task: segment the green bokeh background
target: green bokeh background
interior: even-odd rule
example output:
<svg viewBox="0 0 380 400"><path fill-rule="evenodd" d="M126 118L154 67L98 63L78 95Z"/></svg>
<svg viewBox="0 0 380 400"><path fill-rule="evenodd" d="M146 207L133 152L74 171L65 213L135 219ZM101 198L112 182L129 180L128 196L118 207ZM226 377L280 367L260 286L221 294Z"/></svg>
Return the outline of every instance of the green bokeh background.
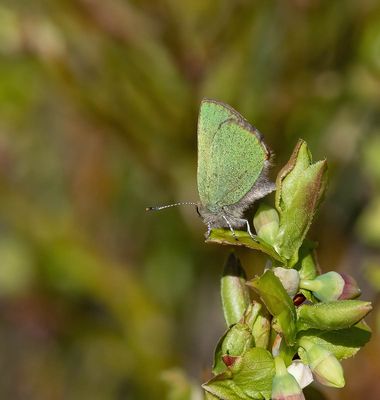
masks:
<svg viewBox="0 0 380 400"><path fill-rule="evenodd" d="M0 397L6 399L92 399L156 399L189 400L190 381L197 385L209 377L213 347L224 329L218 290L219 278L228 249L203 243L205 228L192 207L175 208L159 213L145 213L145 206L197 200L196 177L196 123L199 101L205 96L229 103L260 129L276 155L273 175L286 162L299 136L306 140L316 160L327 157L331 173L328 194L310 236L320 242L319 258L322 269L352 273L363 289L363 298L377 303L380 281L380 3L376 0L323 1L319 0L260 1L246 0L34 0L2 0L0 4ZM380 398L380 353L375 311L369 321L375 332L372 341L354 359L344 362L347 385L343 390L324 390L328 399ZM238 253L250 276L262 270L265 260L261 255L240 249Z"/></svg>

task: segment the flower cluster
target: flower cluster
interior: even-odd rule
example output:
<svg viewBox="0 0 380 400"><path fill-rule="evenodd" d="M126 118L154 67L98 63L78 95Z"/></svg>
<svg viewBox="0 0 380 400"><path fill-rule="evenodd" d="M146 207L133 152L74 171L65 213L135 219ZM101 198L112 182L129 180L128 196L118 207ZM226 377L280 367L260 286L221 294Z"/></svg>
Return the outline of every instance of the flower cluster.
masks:
<svg viewBox="0 0 380 400"><path fill-rule="evenodd" d="M227 330L219 342L215 352L213 369L214 377L203 385L207 399L232 400L236 399L249 400L256 399L291 400L304 399L303 389L315 379L322 384L330 387L341 388L345 383L341 361L354 355L370 339L370 330L363 319L372 309L371 303L355 299L360 295L360 290L353 277L333 271L321 274L316 260L315 249L317 245L305 238L326 189L327 175L326 161L312 162L310 153L305 142L300 139L289 161L279 173L276 183L275 207L261 204L253 220L257 236L253 237L244 232L235 232L235 236L229 231L220 229L212 231L208 241L226 244L242 245L268 254L268 261L263 274L248 281L239 260L233 253L228 259L221 282L222 301ZM255 301L251 297L250 288L256 293Z"/></svg>

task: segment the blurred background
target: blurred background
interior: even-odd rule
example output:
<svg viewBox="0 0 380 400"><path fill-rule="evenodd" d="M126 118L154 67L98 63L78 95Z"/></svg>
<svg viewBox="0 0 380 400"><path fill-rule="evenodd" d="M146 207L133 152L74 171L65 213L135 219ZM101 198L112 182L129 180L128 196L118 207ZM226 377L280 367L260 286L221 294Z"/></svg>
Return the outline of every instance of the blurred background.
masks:
<svg viewBox="0 0 380 400"><path fill-rule="evenodd" d="M199 399L196 387L209 377L213 348L224 329L218 289L220 276L229 248L204 243L205 228L192 206L145 214L145 207L180 201L197 201L196 174L196 121L200 100L205 96L229 103L260 129L276 155L273 177L287 160L299 136L307 141L315 159L328 158L330 173L329 191L309 236L319 242L319 261L323 271L334 269L352 274L364 291L362 298L378 304L380 287L380 3L376 0L353 1L291 0L285 2L241 0L65 0L2 0L0 4L0 397L4 399L92 399L165 399L180 400ZM376 307L368 321L375 333L370 343L353 359L344 362L347 384L343 390L323 390L328 399L380 398L379 320ZM250 276L263 270L265 257L241 248L237 251Z"/></svg>

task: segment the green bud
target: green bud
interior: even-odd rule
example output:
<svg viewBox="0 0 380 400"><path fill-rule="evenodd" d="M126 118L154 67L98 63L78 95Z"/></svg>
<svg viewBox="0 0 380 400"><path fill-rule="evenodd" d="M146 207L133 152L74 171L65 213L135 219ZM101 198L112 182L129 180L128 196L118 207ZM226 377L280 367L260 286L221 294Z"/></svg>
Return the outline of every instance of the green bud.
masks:
<svg viewBox="0 0 380 400"><path fill-rule="evenodd" d="M262 308L262 304L256 301L254 301L249 304L244 313L242 322L248 326L251 331L257 318Z"/></svg>
<svg viewBox="0 0 380 400"><path fill-rule="evenodd" d="M318 269L315 250L317 244L309 240L305 239L299 251L299 257L298 264L295 268L299 271L300 279L303 280L310 280L315 279L318 273Z"/></svg>
<svg viewBox="0 0 380 400"><path fill-rule="evenodd" d="M276 373L273 379L272 386L272 392L271 396L272 400L305 400L302 390L294 377L287 370L284 362L281 357L274 357Z"/></svg>
<svg viewBox="0 0 380 400"><path fill-rule="evenodd" d="M280 216L280 225L274 248L279 249L281 255L289 260L290 265L294 265L298 259L298 251L305 237L314 216L323 197L327 183L327 164L325 160L312 163L312 158L305 141L299 140L288 163L284 166L278 175L276 181L276 199L275 197L276 208Z"/></svg>
<svg viewBox="0 0 380 400"><path fill-rule="evenodd" d="M248 286L253 288L260 296L266 307L272 316L276 317L276 324L277 330L283 334L287 343L291 345L295 342L296 328L296 319L297 317L295 308L292 300L287 293L279 280L271 270L267 270L261 277L257 277L246 283Z"/></svg>
<svg viewBox="0 0 380 400"><path fill-rule="evenodd" d="M235 356L239 356L243 354L248 348L252 347L253 343L251 332L247 326L243 324L237 323L236 325L232 326L225 336L221 347L223 355Z"/></svg>
<svg viewBox="0 0 380 400"><path fill-rule="evenodd" d="M323 346L314 343L302 337L299 343L306 354L306 358L311 369L317 380L322 384L326 386L338 388L344 387L345 383L342 366L335 356Z"/></svg>
<svg viewBox="0 0 380 400"><path fill-rule="evenodd" d="M267 348L269 342L270 330L270 324L269 315L265 308L258 301L253 301L247 308L244 314L242 322L243 324L247 325L251 332L254 342L255 347Z"/></svg>
<svg viewBox="0 0 380 400"><path fill-rule="evenodd" d="M226 263L221 281L221 295L224 314L227 325L230 326L240 321L250 301L249 292L247 286L245 285L246 279L245 273L238 258L232 253L231 253Z"/></svg>
<svg viewBox="0 0 380 400"><path fill-rule="evenodd" d="M372 309L371 303L357 300L339 300L334 302L319 303L311 305L305 304L297 308L298 320L298 330L304 330L314 328L322 330L332 330L348 328L354 325L366 316Z"/></svg>
<svg viewBox="0 0 380 400"><path fill-rule="evenodd" d="M261 309L256 319L251 331L255 343L255 347L267 348L269 342L271 326L270 322L269 315L264 309Z"/></svg>
<svg viewBox="0 0 380 400"><path fill-rule="evenodd" d="M261 238L266 242L270 244L274 243L276 237L278 233L279 225L279 215L275 209L263 203L259 207L254 217L253 223L256 231L257 235Z"/></svg>
<svg viewBox="0 0 380 400"><path fill-rule="evenodd" d="M290 297L292 297L298 292L299 288L300 279L298 271L294 269L290 269L279 267L277 267L273 269L274 274L278 277Z"/></svg>
<svg viewBox="0 0 380 400"><path fill-rule="evenodd" d="M329 272L321 275L312 280L301 280L300 285L301 288L311 291L315 297L324 302L339 300L350 299L360 296L360 290L355 281L351 276L344 274L340 274L334 271Z"/></svg>

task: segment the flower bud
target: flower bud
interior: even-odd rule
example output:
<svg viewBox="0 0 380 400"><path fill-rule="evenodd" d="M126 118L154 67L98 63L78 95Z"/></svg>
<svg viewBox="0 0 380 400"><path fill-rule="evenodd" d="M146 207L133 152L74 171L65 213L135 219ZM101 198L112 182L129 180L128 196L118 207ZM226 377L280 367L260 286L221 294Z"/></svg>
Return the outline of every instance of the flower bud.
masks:
<svg viewBox="0 0 380 400"><path fill-rule="evenodd" d="M221 280L221 295L224 314L227 325L228 327L238 322L242 317L250 301L248 288L245 284L246 281L245 272L238 258L232 252L229 256L224 269L223 276Z"/></svg>
<svg viewBox="0 0 380 400"><path fill-rule="evenodd" d="M340 274L342 278L343 278L345 283L342 294L340 295L339 300L352 299L359 297L361 293L361 291L357 284L357 283L354 278L350 275L346 274Z"/></svg>
<svg viewBox="0 0 380 400"><path fill-rule="evenodd" d="M357 298L361 293L355 280L351 276L344 274L340 274L334 271L329 272L318 276L312 280L301 280L300 285L301 288L311 291L315 297L324 302Z"/></svg>
<svg viewBox="0 0 380 400"><path fill-rule="evenodd" d="M267 348L269 341L270 337L271 325L269 317L269 314L262 309L256 319L251 331L255 343L255 347Z"/></svg>
<svg viewBox="0 0 380 400"><path fill-rule="evenodd" d="M313 163L311 155L306 143L300 139L288 163L282 169L277 176L276 183L275 204L280 217L280 224L275 247L279 249L280 255L289 260L291 266L297 261L298 257L298 250L302 244L315 214L322 199L327 185L327 164L325 160Z"/></svg>
<svg viewBox="0 0 380 400"><path fill-rule="evenodd" d="M305 352L306 354L306 358L311 369L317 380L322 384L326 386L338 388L344 387L345 383L342 366L335 356L323 346L314 343L302 337L299 343Z"/></svg>
<svg viewBox="0 0 380 400"><path fill-rule="evenodd" d="M238 323L230 328L223 340L222 347L222 355L238 356L242 355L246 350L252 346L253 339L251 333L249 329L246 325Z"/></svg>
<svg viewBox="0 0 380 400"><path fill-rule="evenodd" d="M312 305L304 304L297 308L298 322L297 320L298 330L306 330L312 328L323 330L333 330L349 328L354 325L366 316L372 309L371 303L357 300L337 300L339 301L317 303Z"/></svg>
<svg viewBox="0 0 380 400"><path fill-rule="evenodd" d="M275 363L276 373L273 379L272 386L272 392L271 396L272 400L305 400L302 390L294 377L287 370L284 362L281 357L275 357Z"/></svg>
<svg viewBox="0 0 380 400"><path fill-rule="evenodd" d="M256 301L252 301L245 310L242 321L240 321L247 325L251 331L259 314L262 308L262 304Z"/></svg>
<svg viewBox="0 0 380 400"><path fill-rule="evenodd" d="M300 280L298 271L294 269L283 268L281 267L277 267L273 269L274 273L281 282L283 286L289 295L291 297L292 297L298 292Z"/></svg>
<svg viewBox="0 0 380 400"><path fill-rule="evenodd" d="M273 208L263 203L259 207L254 217L253 223L257 234L262 239L269 244L273 244L277 235L279 227L279 217L277 211Z"/></svg>

